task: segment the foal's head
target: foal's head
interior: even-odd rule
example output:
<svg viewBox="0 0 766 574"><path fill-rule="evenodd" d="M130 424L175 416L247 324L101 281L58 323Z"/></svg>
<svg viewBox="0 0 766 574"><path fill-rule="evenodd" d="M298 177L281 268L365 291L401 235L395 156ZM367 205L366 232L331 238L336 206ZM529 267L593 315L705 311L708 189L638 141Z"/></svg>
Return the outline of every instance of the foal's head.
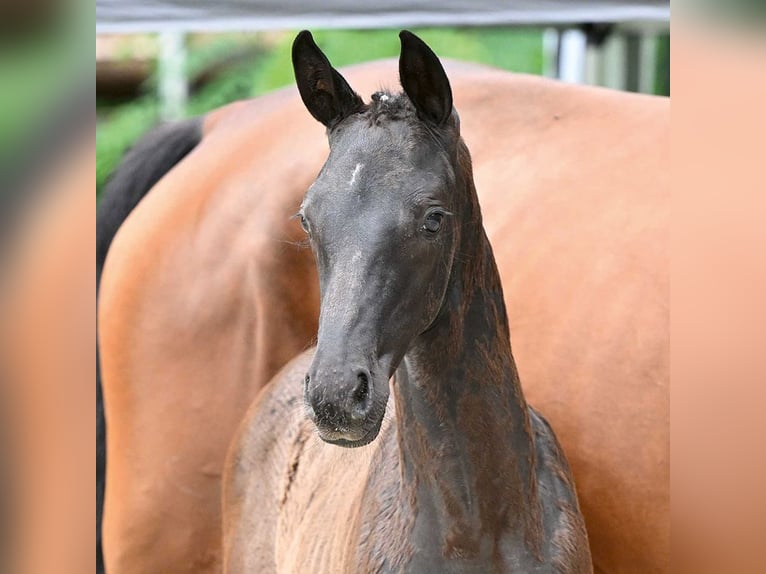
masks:
<svg viewBox="0 0 766 574"><path fill-rule="evenodd" d="M306 30L297 36L293 48L293 63L299 92L310 113L327 127L330 149L328 160L305 196L298 217L311 242L317 263L322 297L317 351L305 381L305 400L308 412L325 441L345 447L361 446L375 439L380 428L389 394L388 382L414 339L436 322L445 299L459 237L461 220L467 217L464 194L467 156L459 136L459 120L453 109L451 89L440 61L425 43L409 32L401 32L400 78L403 94L376 93L366 105L318 48Z"/></svg>

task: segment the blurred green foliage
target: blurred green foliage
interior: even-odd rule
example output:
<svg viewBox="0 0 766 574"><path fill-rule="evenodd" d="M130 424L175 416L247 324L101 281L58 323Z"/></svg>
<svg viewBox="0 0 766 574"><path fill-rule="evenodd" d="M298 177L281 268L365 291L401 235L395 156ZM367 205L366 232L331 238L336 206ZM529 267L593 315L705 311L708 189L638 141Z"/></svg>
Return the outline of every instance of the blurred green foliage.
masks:
<svg viewBox="0 0 766 574"><path fill-rule="evenodd" d="M670 96L670 34L665 34L659 37L656 58L657 66L656 73L657 71L654 94Z"/></svg>
<svg viewBox="0 0 766 574"><path fill-rule="evenodd" d="M49 102L51 88L57 86L61 79L55 74L61 67L60 51L57 43L44 38L27 38L23 43L14 45L12 54L4 51L0 60L0 73L4 86L0 91L0 149L7 150L11 145Z"/></svg>
<svg viewBox="0 0 766 574"><path fill-rule="evenodd" d="M75 64L82 56L76 43L71 42L69 30L45 28L34 33L17 39L13 43L0 38L0 169L19 161L20 156L28 153L28 149L62 101L77 87L76 82L84 77Z"/></svg>
<svg viewBox="0 0 766 574"><path fill-rule="evenodd" d="M294 33L276 34L222 34L210 41L197 42L190 38L187 60L190 77L232 54L250 47L254 57L237 63L191 96L186 111L189 116L200 115L235 100L253 97L294 82L290 54ZM478 62L517 72L541 74L543 65L542 32L534 29L502 28L430 28L415 31L442 57ZM101 188L128 148L145 132L159 121L159 105L155 93L156 78L148 82L146 95L129 103L111 107L100 102L97 132L97 190ZM316 31L315 39L336 67L377 59L399 56L399 41L397 31L391 30Z"/></svg>

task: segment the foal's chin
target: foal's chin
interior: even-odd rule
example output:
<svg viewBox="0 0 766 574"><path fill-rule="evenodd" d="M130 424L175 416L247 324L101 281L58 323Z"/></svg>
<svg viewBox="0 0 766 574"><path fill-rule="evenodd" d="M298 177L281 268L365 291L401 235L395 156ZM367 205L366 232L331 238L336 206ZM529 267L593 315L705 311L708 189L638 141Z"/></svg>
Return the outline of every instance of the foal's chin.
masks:
<svg viewBox="0 0 766 574"><path fill-rule="evenodd" d="M365 446L376 439L380 431L384 417L381 415L377 420L361 429L353 431L339 430L325 428L319 423L315 423L319 437L325 442L332 445L347 448L355 448Z"/></svg>

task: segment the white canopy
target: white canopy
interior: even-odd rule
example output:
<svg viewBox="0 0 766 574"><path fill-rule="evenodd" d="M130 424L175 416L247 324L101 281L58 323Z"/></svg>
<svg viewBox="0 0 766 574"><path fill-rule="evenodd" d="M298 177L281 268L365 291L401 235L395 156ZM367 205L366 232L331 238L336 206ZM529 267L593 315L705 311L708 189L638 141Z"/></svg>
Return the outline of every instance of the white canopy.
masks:
<svg viewBox="0 0 766 574"><path fill-rule="evenodd" d="M489 25L564 25L605 22L668 22L670 15L669 0L96 0L96 28L98 33L110 33L161 31L173 29L190 31L201 30L252 30L318 28L392 28L422 26Z"/></svg>

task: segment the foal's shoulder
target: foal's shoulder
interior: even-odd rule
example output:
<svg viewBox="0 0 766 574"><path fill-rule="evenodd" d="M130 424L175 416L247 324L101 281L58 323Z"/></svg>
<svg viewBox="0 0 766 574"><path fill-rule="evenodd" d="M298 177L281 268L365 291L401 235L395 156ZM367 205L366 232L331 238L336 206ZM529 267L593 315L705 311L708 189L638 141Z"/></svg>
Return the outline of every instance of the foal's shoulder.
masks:
<svg viewBox="0 0 766 574"><path fill-rule="evenodd" d="M574 481L567 459L550 424L541 414L530 406L529 409L530 421L536 453L536 470L540 492L543 502L552 501L555 508L569 508L577 514L579 513L579 508Z"/></svg>
<svg viewBox="0 0 766 574"><path fill-rule="evenodd" d="M550 545L551 558L557 572L568 573L592 573L588 538L578 501L573 477L564 453L548 421L533 408L529 407L530 422L533 434L537 460L537 475L539 492L542 504L545 528Z"/></svg>

